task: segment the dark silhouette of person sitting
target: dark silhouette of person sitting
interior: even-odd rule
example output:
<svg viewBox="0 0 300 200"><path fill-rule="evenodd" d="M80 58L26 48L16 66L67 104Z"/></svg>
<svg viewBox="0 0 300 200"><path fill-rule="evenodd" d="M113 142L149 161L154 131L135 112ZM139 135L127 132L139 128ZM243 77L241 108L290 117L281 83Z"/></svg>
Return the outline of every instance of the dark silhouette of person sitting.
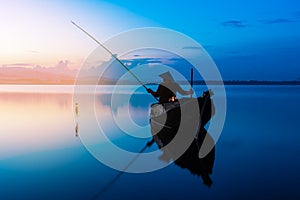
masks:
<svg viewBox="0 0 300 200"><path fill-rule="evenodd" d="M151 93L153 96L158 97L159 97L159 102L161 103L165 103L169 102L176 101L176 93L178 92L182 95L187 95L192 94L194 93L192 89L188 91L183 90L179 85L179 84L175 82L170 72L166 72L164 73L159 75L163 80L163 81L158 87L157 91L155 92L151 89L147 89L148 93Z"/></svg>

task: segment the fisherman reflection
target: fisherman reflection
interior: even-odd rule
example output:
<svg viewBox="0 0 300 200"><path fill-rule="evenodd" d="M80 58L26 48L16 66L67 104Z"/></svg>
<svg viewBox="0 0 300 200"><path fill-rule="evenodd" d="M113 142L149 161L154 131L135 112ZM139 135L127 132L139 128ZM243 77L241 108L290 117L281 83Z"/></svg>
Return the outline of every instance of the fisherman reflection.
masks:
<svg viewBox="0 0 300 200"><path fill-rule="evenodd" d="M164 73L159 75L163 80L163 81L159 86L156 92L155 92L151 89L147 89L148 93L150 93L155 97L159 97L159 101L160 103L164 103L171 102L176 100L176 93L178 92L182 95L187 95L192 94L194 93L192 89L188 91L183 90L179 85L179 84L175 82L170 72L166 72Z"/></svg>
<svg viewBox="0 0 300 200"><path fill-rule="evenodd" d="M215 157L215 153L214 140L204 128L201 128L198 135L198 138L195 138L190 146L178 159L173 162L182 168L187 169L194 175L201 176L204 184L209 187L211 186L213 182L210 176L212 174ZM167 147L163 148L167 143L164 138L163 138L158 134L153 136L152 142L148 142L147 146L151 146L155 142L162 151L163 154L158 158L163 161L168 162L172 159L172 153ZM207 138L205 142L210 142L213 147L211 151L203 158L199 159L199 152L203 144L205 138Z"/></svg>

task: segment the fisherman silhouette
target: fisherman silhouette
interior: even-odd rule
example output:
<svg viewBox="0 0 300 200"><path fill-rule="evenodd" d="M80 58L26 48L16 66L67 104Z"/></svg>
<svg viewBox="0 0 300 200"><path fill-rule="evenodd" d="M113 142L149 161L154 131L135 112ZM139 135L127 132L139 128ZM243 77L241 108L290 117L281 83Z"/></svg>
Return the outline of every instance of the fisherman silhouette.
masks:
<svg viewBox="0 0 300 200"><path fill-rule="evenodd" d="M179 85L179 84L175 82L170 72L169 71L159 75L163 80L163 81L158 87L157 91L155 92L151 89L147 88L148 93L150 93L155 97L159 97L159 102L161 103L165 103L169 102L176 101L176 94L177 92L181 94L182 95L187 95L192 94L194 93L192 89L188 91L183 90Z"/></svg>

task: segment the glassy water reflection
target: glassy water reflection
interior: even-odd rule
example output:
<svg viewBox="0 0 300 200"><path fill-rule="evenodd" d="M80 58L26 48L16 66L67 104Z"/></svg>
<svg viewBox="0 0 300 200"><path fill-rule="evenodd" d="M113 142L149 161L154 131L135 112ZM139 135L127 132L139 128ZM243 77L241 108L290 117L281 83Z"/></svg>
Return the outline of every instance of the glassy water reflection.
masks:
<svg viewBox="0 0 300 200"><path fill-rule="evenodd" d="M71 109L72 107L72 94L36 93L1 93L0 98L0 117L1 121L0 132L0 139L1 143L0 150L0 158L4 158L28 153L38 151L63 148L73 145L77 143L73 138L74 129Z"/></svg>
<svg viewBox="0 0 300 200"><path fill-rule="evenodd" d="M221 137L216 146L213 170L210 177L213 182L210 188L204 185L204 181L185 165L189 162L183 159L155 172L139 174L120 173L103 165L91 156L83 146L76 134L76 128L79 138L86 130L81 125L80 121L83 116L82 112L84 108L80 102L77 108L78 115L76 119L76 106L72 101L72 88L65 87L63 91L58 91L51 88L27 89L17 91L1 87L0 100L0 117L1 121L0 134L0 199L91 199L95 198L106 199L128 199L137 198L144 199L171 198L176 199L189 198L214 199L258 199L299 198L298 189L300 175L298 171L300 167L300 149L298 143L300 139L298 121L300 110L300 87L278 86L233 86L227 87L228 103L228 110L225 126ZM96 96L97 101L95 105L97 119L102 122L111 140L121 148L138 153L151 139L150 131L142 133L145 138L135 138L122 133L118 127L111 126L110 121L115 113L120 119L125 105L115 104L112 108L109 99L109 88L104 88L102 93ZM140 93L132 97L130 111L135 123L145 127L149 121L149 105L154 101L144 93ZM155 144L144 151L149 152L159 149Z"/></svg>

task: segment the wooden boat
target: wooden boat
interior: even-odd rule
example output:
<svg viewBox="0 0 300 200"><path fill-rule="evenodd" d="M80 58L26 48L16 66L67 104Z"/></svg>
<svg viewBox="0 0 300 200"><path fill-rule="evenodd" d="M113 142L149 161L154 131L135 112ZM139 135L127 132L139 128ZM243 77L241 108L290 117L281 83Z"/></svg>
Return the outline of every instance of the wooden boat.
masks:
<svg viewBox="0 0 300 200"><path fill-rule="evenodd" d="M194 132L196 135L202 127L203 129L204 127L215 113L213 101L212 101L211 97L213 94L211 90L204 91L202 96L197 98L183 98L176 101L163 104L156 103L151 105L150 119L150 123L152 135L158 135L162 138L166 137L171 140L173 139L181 126L185 126L185 132ZM197 105L198 109L195 108Z"/></svg>

